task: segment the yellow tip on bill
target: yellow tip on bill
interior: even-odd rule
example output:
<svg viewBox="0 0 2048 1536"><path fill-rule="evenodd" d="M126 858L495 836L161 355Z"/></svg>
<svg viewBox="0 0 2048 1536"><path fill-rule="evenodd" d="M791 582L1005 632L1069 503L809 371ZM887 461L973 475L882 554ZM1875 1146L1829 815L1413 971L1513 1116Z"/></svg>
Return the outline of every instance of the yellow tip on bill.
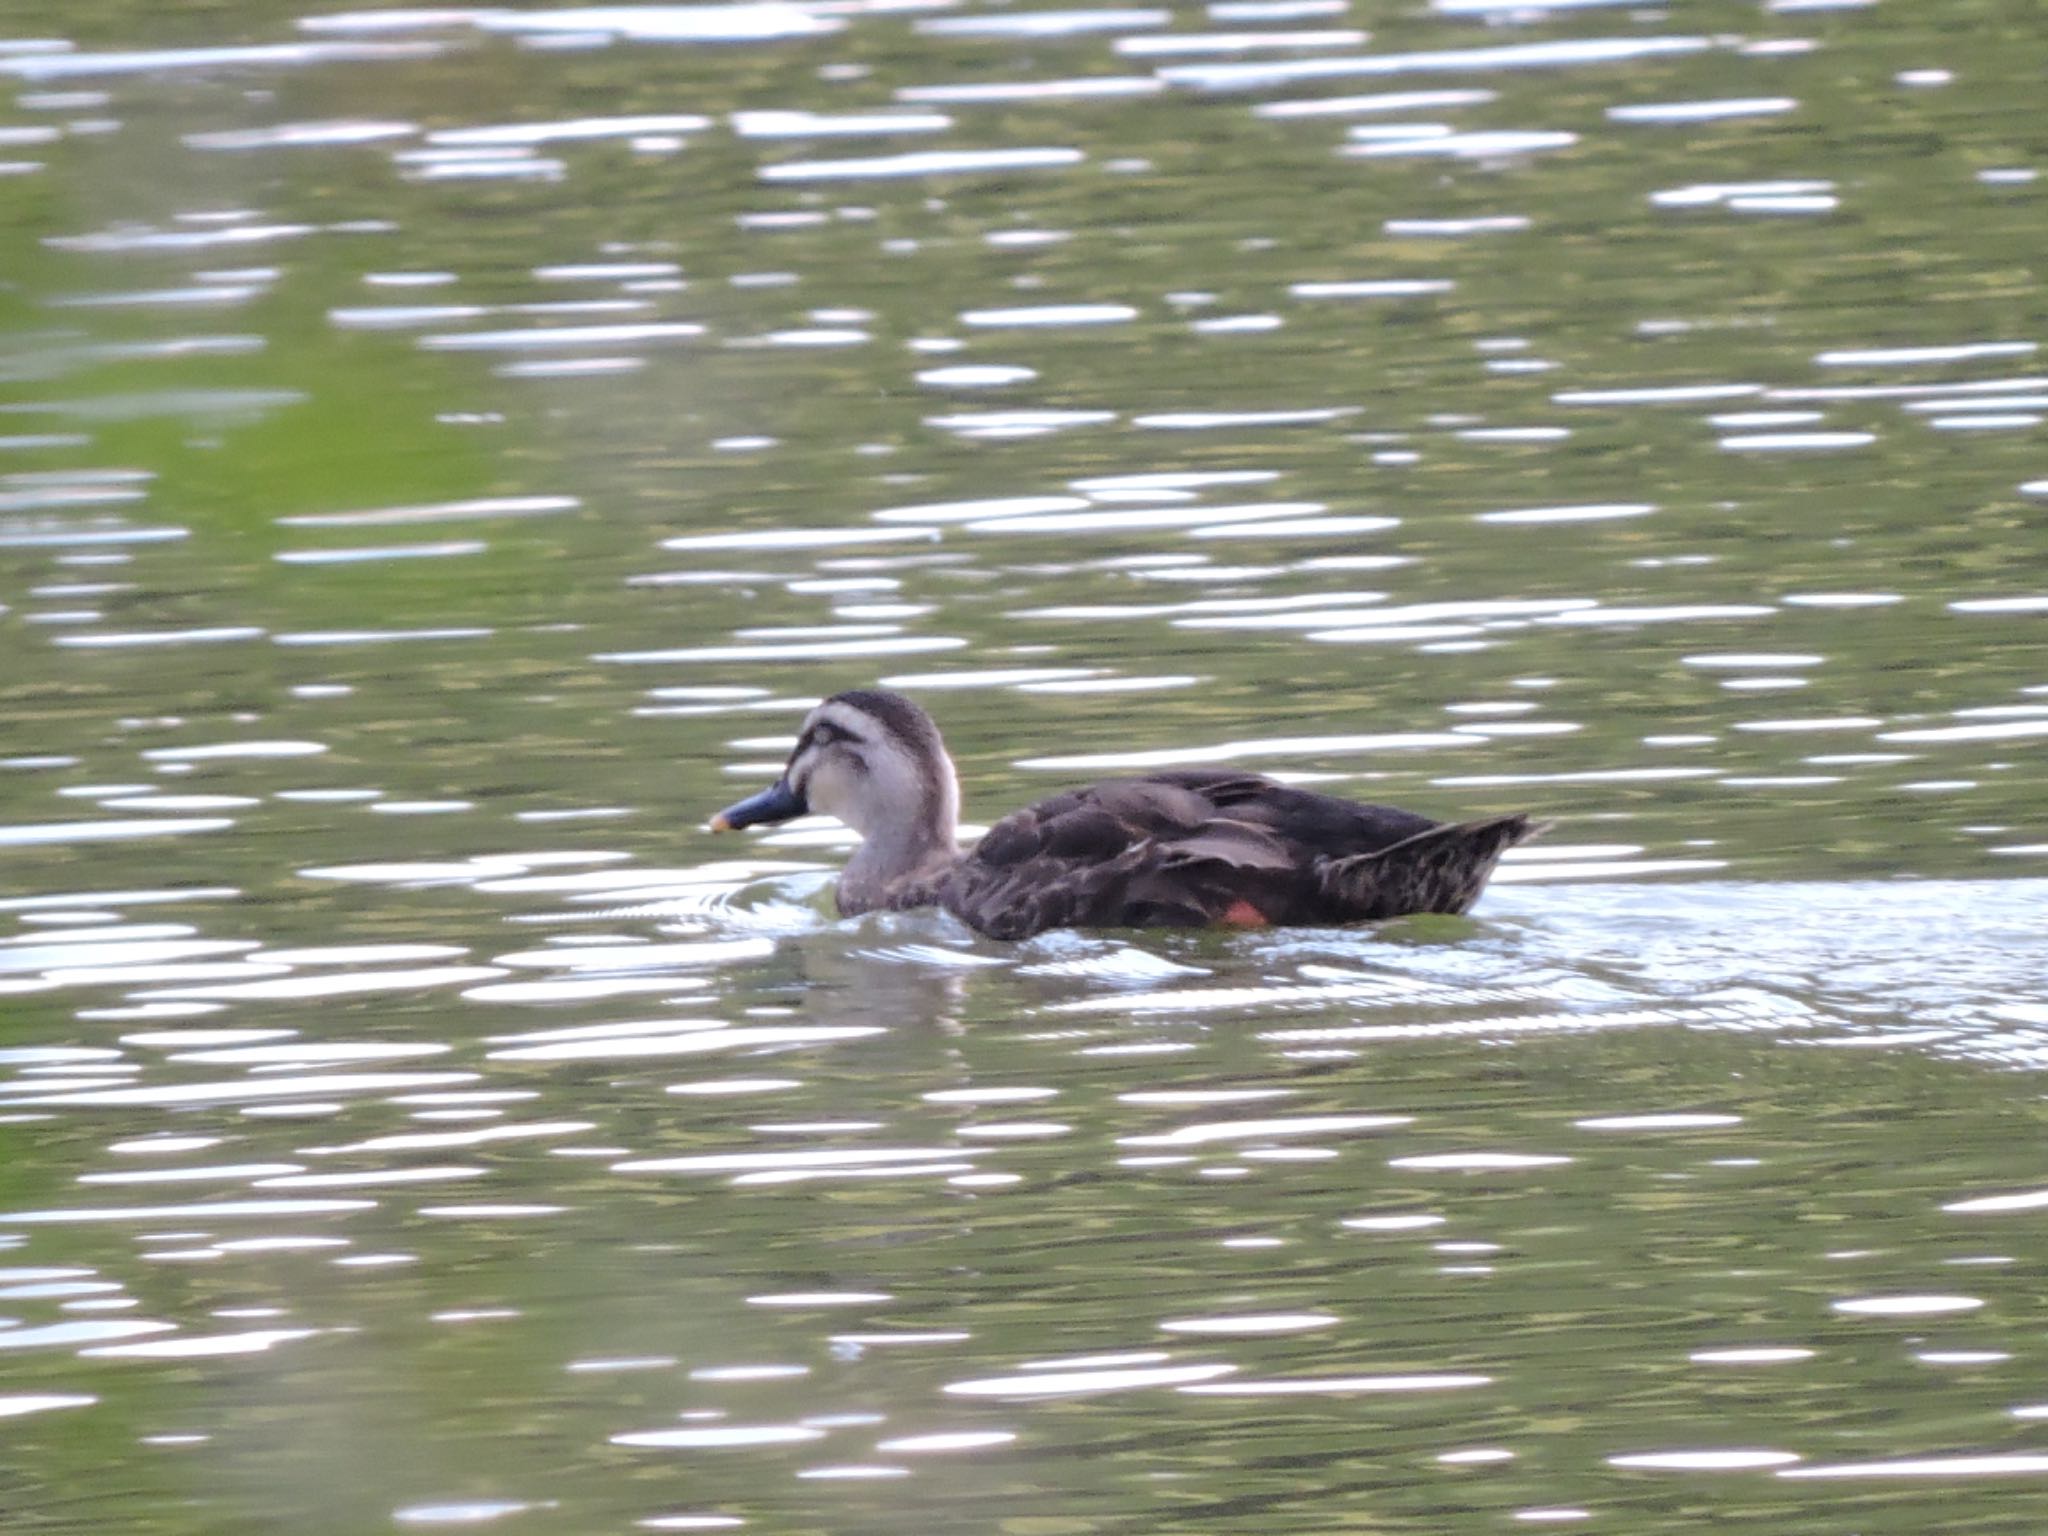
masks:
<svg viewBox="0 0 2048 1536"><path fill-rule="evenodd" d="M722 833L732 830L731 825L722 813L712 817L708 825L710 831L714 833Z"/></svg>

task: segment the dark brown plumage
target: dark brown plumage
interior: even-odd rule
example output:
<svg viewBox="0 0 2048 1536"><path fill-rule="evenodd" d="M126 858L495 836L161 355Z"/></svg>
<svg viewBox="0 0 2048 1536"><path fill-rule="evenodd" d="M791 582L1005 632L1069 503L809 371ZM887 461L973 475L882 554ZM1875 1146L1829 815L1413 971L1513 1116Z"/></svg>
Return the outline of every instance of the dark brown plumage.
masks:
<svg viewBox="0 0 2048 1536"><path fill-rule="evenodd" d="M990 937L1016 939L1055 927L1258 925L1341 925L1421 912L1461 913L1476 899L1504 851L1541 830L1524 814L1449 826L1400 809L1351 802L1279 784L1257 774L1188 770L1107 782L1058 795L1006 817L948 871L933 891L938 903Z"/></svg>
<svg viewBox="0 0 2048 1536"><path fill-rule="evenodd" d="M827 700L811 713L781 782L714 818L714 828L785 819L814 807L843 817L867 838L848 866L839 890L842 911L939 905L989 937L1015 940L1060 927L1341 925L1416 913L1461 913L1475 901L1505 850L1545 829L1521 813L1450 825L1401 809L1348 801L1234 770L1188 769L1107 781L1052 796L1000 820L965 854L953 842L957 795L951 763L928 716L901 695L859 690Z"/></svg>

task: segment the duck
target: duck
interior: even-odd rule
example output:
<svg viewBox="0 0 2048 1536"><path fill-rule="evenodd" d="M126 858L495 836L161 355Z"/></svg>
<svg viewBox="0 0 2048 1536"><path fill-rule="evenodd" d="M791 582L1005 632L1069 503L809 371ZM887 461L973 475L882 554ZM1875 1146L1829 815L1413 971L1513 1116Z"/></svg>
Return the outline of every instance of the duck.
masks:
<svg viewBox="0 0 2048 1536"><path fill-rule="evenodd" d="M775 784L718 812L708 824L714 833L774 824L815 812L838 818L863 839L837 880L836 899L841 915L937 906L993 940L1018 941L1055 928L1343 926L1423 913L1463 914L1476 900L1506 850L1548 829L1524 811L1455 823L1286 785L1264 775L1227 768L1183 768L1113 779L1054 795L1002 818L966 851L959 846L960 795L957 771L931 715L902 693L856 688L833 695L809 710L783 772Z"/></svg>

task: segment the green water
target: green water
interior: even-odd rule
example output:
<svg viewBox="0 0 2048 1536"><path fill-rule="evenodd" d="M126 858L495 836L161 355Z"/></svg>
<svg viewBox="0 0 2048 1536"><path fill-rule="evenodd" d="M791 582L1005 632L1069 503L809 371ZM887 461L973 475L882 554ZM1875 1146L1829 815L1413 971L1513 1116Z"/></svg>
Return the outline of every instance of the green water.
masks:
<svg viewBox="0 0 2048 1536"><path fill-rule="evenodd" d="M2042 1286L2048 654L2040 21L2031 5L1430 7L1304 2L1125 12L811 6L301 15L273 5L49 7L0 38L0 875L0 1494L8 1530L176 1535L402 1529L1119 1532L2034 1532L2048 1468ZM1173 760L1234 762L1450 818L1523 808L1557 821L1466 918L1339 933L1057 935L1003 947L928 914L831 919L836 826L714 841L703 818L772 772L812 700L877 680L917 694L947 731L973 821L1084 777Z"/></svg>

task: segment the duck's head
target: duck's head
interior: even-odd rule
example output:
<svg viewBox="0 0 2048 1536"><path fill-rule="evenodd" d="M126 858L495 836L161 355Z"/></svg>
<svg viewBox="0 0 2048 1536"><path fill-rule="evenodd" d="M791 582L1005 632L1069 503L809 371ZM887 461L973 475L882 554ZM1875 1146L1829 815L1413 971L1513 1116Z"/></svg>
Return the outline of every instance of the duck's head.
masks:
<svg viewBox="0 0 2048 1536"><path fill-rule="evenodd" d="M783 774L774 785L719 812L709 823L714 832L775 823L813 812L833 816L866 837L900 842L934 840L951 847L960 813L957 776L933 720L919 706L899 694L878 690L852 690L824 700L807 715Z"/></svg>

